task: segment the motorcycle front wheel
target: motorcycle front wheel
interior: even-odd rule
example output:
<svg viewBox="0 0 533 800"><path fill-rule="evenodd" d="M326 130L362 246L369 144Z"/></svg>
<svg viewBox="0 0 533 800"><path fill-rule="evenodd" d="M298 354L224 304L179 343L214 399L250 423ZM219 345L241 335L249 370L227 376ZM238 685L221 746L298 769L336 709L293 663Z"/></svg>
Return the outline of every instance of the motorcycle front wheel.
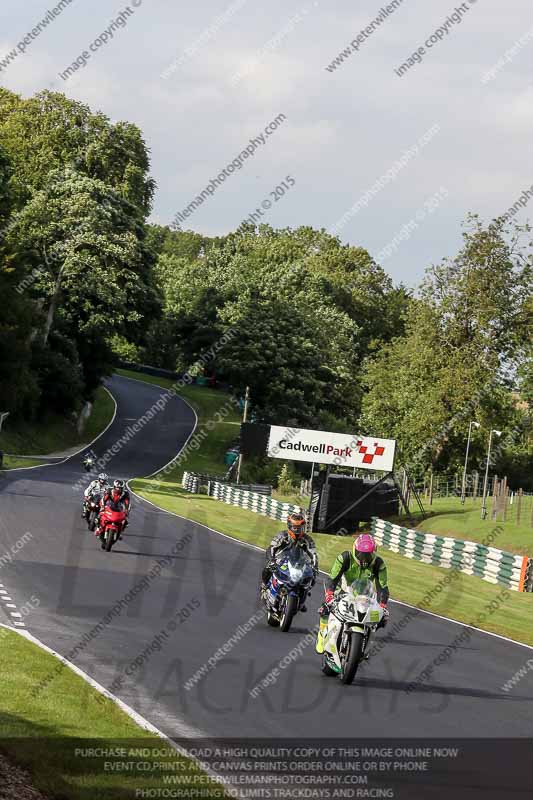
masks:
<svg viewBox="0 0 533 800"><path fill-rule="evenodd" d="M269 626L274 627L279 627L279 622L280 621L275 618L270 610L268 610L267 613L267 622Z"/></svg>
<svg viewBox="0 0 533 800"><path fill-rule="evenodd" d="M340 675L341 682L348 685L352 683L356 674L360 662L363 655L363 647L364 639L363 634L356 632L352 632L350 636L347 652L341 656L342 671Z"/></svg>
<svg viewBox="0 0 533 800"><path fill-rule="evenodd" d="M296 596L292 595L289 595L282 599L283 604L283 608L280 619L280 630L283 632L288 632L291 626L293 617L296 614L298 602Z"/></svg>
<svg viewBox="0 0 533 800"><path fill-rule="evenodd" d="M329 664L328 661L326 654L324 654L323 657L322 666L321 668L323 673L327 676L334 676L338 674Z"/></svg>
<svg viewBox="0 0 533 800"><path fill-rule="evenodd" d="M105 535L106 539L106 552L110 552L112 547L114 543L114 535L112 531L107 531Z"/></svg>

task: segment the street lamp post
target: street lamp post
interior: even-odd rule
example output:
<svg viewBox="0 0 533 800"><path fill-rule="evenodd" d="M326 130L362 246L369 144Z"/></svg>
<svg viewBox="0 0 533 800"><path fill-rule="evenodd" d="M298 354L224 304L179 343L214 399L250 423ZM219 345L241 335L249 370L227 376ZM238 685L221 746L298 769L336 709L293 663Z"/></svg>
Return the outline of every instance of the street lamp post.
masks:
<svg viewBox="0 0 533 800"><path fill-rule="evenodd" d="M494 429L491 429L489 436L489 440L487 458L484 482L481 515L482 520L486 519L487 513L487 508L486 504L487 500L488 474L489 470L491 449L492 441L492 434L495 434L500 437L502 432Z"/></svg>
<svg viewBox="0 0 533 800"><path fill-rule="evenodd" d="M243 423L247 422L248 414L248 408L250 396L250 389L248 385L246 388L245 395L243 415L242 421ZM237 485L240 481L240 477L242 464L242 452L239 452L237 470L237 474L236 479Z"/></svg>
<svg viewBox="0 0 533 800"><path fill-rule="evenodd" d="M466 476L468 460L470 444L471 438L472 426L479 428L480 424L472 420L469 425L468 437L467 442L464 467L462 479L461 500L461 504L465 504L466 484Z"/></svg>

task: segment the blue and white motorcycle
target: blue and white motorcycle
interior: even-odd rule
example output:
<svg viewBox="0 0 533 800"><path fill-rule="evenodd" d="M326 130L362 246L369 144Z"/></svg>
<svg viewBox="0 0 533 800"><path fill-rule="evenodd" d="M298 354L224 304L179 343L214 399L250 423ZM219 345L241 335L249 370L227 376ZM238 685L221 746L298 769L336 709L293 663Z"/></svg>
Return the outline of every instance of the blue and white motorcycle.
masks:
<svg viewBox="0 0 533 800"><path fill-rule="evenodd" d="M297 544L280 552L276 560L275 568L266 589L262 593L262 599L267 612L267 623L273 627L279 627L281 631L285 632L289 631L294 616L305 604L307 597L311 594L310 590L315 580L314 572L309 556Z"/></svg>

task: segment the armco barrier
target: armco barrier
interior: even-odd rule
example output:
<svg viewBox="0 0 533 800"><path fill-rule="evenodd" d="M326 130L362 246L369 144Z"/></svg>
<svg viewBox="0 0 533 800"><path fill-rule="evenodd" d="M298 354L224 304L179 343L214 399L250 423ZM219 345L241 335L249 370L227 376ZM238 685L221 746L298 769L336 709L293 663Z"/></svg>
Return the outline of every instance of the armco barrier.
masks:
<svg viewBox="0 0 533 800"><path fill-rule="evenodd" d="M300 506L277 501L265 495L239 489L217 481L210 481L208 485L208 494L218 500L277 520L284 521L290 513L303 511ZM198 479L194 474L185 472L182 481L183 488L187 491L198 492Z"/></svg>
<svg viewBox="0 0 533 800"><path fill-rule="evenodd" d="M372 518L372 532L378 544L403 556L437 566L455 569L466 574L477 576L493 584L500 584L517 591L531 591L530 577L533 566L533 559L504 551L478 543L411 530L378 518Z"/></svg>

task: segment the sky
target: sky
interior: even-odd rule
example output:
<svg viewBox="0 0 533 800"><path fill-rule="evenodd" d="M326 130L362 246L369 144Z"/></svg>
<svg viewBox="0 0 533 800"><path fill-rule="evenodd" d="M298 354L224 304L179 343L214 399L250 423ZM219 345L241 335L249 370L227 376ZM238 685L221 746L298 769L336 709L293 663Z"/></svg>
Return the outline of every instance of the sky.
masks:
<svg viewBox="0 0 533 800"><path fill-rule="evenodd" d="M0 84L27 97L42 89L60 91L117 120L128 120L140 126L150 151L152 174L158 184L151 221L169 225L208 185L202 202L180 225L207 235L227 234L252 214L275 227L308 225L337 234L343 243L365 247L397 282L416 286L427 267L455 254L461 245L461 230L468 211L488 220L505 212L520 199L524 206L513 219L523 224L533 212L533 203L523 192L533 188L533 82L533 8L529 0L466 0L462 4L445 0L297 0L206 0L196 3L161 0L131 0L127 3L99 0L70 0L36 35L25 38L60 0L2 0L0 15ZM69 77L65 72L79 58L79 66ZM345 50L347 55L334 68L330 65ZM216 177L231 164L224 179ZM269 136L264 130L276 119Z"/></svg>

